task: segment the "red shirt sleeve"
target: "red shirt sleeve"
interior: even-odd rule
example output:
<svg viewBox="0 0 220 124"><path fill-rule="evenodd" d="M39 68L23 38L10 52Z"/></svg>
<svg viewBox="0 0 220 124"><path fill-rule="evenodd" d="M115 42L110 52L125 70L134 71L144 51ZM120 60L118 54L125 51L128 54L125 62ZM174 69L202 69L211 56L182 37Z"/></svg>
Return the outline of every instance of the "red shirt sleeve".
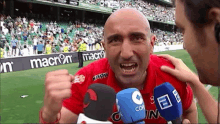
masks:
<svg viewBox="0 0 220 124"><path fill-rule="evenodd" d="M182 94L181 92L180 96L182 99L181 98L182 102L183 110L188 110L192 103L193 99L193 92L190 86L187 84L184 88L183 86Z"/></svg>

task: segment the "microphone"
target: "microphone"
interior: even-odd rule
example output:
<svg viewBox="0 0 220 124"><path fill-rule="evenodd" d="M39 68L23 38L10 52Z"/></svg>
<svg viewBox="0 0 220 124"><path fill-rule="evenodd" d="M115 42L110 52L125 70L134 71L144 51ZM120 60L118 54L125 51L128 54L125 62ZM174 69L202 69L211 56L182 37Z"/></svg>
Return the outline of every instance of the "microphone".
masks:
<svg viewBox="0 0 220 124"><path fill-rule="evenodd" d="M116 102L118 111L121 117L121 120L125 123L141 124L145 124L144 120L146 116L146 113L144 101L141 94L139 90L135 88L130 88L123 90L117 93L116 96Z"/></svg>
<svg viewBox="0 0 220 124"><path fill-rule="evenodd" d="M115 103L116 95L115 90L110 87L106 85L98 83L97 83L90 85L85 95L83 105L84 110L84 114L82 113L80 113L78 117L77 124L95 123L100 124L112 124L112 122L106 120L108 120L108 119L111 115L113 111L113 107Z"/></svg>
<svg viewBox="0 0 220 124"><path fill-rule="evenodd" d="M157 108L161 116L167 120L167 121L171 121L174 124L182 124L182 115L183 111L182 108L182 104L181 99L177 91L176 90L170 83L166 82L154 88L154 100Z"/></svg>

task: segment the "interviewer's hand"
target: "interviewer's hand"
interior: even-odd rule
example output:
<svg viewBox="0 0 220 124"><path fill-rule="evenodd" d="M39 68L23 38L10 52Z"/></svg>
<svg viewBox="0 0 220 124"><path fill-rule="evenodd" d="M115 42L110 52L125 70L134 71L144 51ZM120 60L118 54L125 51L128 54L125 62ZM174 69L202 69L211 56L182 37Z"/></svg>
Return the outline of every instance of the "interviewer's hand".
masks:
<svg viewBox="0 0 220 124"><path fill-rule="evenodd" d="M189 120L188 119L184 119L182 123L183 124L191 124Z"/></svg>
<svg viewBox="0 0 220 124"><path fill-rule="evenodd" d="M179 80L183 82L186 82L191 83L195 81L195 80L199 80L198 76L189 69L184 63L181 59L178 59L172 56L166 54L164 55L157 55L158 57L162 57L172 62L172 63L175 67L175 69L173 69L167 66L161 66L161 70L170 74L174 76Z"/></svg>
<svg viewBox="0 0 220 124"><path fill-rule="evenodd" d="M71 83L74 79L74 76L70 75L67 70L58 70L56 71L49 72L46 74L45 83L45 91L44 102L43 113L42 115L44 119L50 121L54 120L55 117L56 120L57 115L61 109L63 100L70 97L71 95ZM51 119L52 117L53 119Z"/></svg>

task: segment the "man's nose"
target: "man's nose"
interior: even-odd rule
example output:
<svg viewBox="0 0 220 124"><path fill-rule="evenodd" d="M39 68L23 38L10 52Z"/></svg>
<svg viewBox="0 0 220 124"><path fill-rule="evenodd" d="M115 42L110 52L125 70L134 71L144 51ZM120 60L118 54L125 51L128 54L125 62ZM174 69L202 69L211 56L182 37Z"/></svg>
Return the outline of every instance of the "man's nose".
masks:
<svg viewBox="0 0 220 124"><path fill-rule="evenodd" d="M124 59L128 59L132 57L134 53L133 54L133 49L132 45L129 40L125 40L122 45L121 48L121 52L120 56Z"/></svg>

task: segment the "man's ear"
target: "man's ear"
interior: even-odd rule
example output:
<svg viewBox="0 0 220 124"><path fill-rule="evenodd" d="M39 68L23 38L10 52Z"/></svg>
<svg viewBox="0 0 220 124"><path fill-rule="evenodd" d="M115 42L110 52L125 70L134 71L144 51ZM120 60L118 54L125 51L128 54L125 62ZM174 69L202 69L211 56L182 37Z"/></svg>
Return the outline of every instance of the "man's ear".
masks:
<svg viewBox="0 0 220 124"><path fill-rule="evenodd" d="M212 19L212 23L211 24L213 29L213 26L215 30L214 31L214 35L216 39L216 40L218 43L219 45L220 41L220 28L219 30L220 26L219 28L220 22L220 9L218 8L211 8L209 11L208 16L211 21Z"/></svg>
<svg viewBox="0 0 220 124"><path fill-rule="evenodd" d="M156 36L153 34L152 33L150 40L150 54L153 54L154 46L154 44L156 40Z"/></svg>
<svg viewBox="0 0 220 124"><path fill-rule="evenodd" d="M218 8L212 8L209 10L209 14L208 12L209 19L213 20L218 23L220 23L220 9Z"/></svg>
<svg viewBox="0 0 220 124"><path fill-rule="evenodd" d="M99 43L101 43L104 49L105 52L106 50L105 41L103 40Z"/></svg>

